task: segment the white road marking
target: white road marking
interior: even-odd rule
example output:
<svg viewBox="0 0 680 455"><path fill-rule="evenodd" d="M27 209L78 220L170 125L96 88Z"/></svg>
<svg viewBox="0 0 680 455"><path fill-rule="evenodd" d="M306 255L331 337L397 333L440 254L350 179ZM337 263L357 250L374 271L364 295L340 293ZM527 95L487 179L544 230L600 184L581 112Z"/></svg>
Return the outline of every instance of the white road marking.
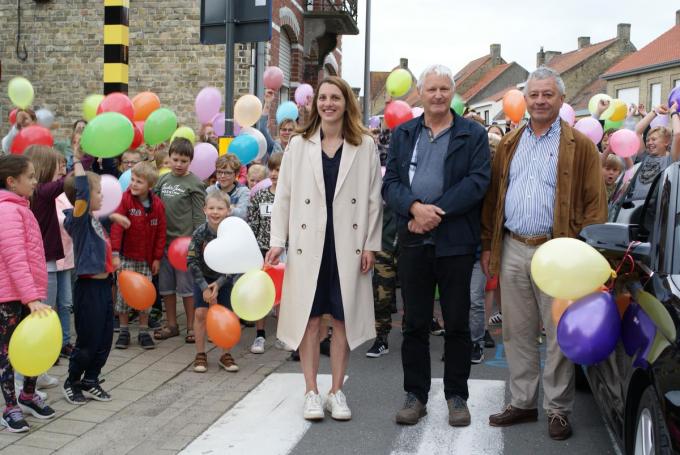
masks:
<svg viewBox="0 0 680 455"><path fill-rule="evenodd" d="M391 455L409 455L420 454L424 455L451 454L481 455L502 454L504 445L501 428L491 427L488 423L488 416L500 411L505 400L505 382L493 380L468 380L470 398L468 400L472 421L470 426L462 428L454 428L448 425L448 408L444 400L443 383L442 379L433 379L427 407L428 414L417 425L403 429L393 445Z"/></svg>

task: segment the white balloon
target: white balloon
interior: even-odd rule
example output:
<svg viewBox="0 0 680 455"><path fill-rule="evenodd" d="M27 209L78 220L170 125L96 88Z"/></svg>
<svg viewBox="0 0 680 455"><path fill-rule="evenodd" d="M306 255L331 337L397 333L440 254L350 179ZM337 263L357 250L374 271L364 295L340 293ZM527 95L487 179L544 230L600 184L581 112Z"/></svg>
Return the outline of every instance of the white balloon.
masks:
<svg viewBox="0 0 680 455"><path fill-rule="evenodd" d="M37 123L49 129L53 124L55 120L54 114L46 108L41 108L35 112L37 120Z"/></svg>
<svg viewBox="0 0 680 455"><path fill-rule="evenodd" d="M255 236L251 229L245 221L237 217L228 217L218 226L217 238L208 243L204 251L204 258L207 265L213 270L220 273L231 274L244 273L254 269L259 269L263 267L264 261Z"/></svg>
<svg viewBox="0 0 680 455"><path fill-rule="evenodd" d="M239 135L247 134L253 136L257 140L258 146L258 153L255 159L258 160L262 158L265 154L267 149L267 143L265 138L263 134L257 129L253 127L242 127Z"/></svg>

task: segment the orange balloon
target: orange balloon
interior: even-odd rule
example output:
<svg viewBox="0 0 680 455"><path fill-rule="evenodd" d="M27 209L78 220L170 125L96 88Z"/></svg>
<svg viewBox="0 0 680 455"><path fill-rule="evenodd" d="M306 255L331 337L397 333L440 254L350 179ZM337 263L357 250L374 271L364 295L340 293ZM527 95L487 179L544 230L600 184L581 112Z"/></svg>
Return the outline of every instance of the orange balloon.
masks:
<svg viewBox="0 0 680 455"><path fill-rule="evenodd" d="M556 328L559 322L559 321L566 309L574 302L570 300L556 298L553 300L552 311L552 319Z"/></svg>
<svg viewBox="0 0 680 455"><path fill-rule="evenodd" d="M623 294L618 295L615 300L620 316L622 318L626 310L630 304L632 299L631 294L627 293L623 293Z"/></svg>
<svg viewBox="0 0 680 455"><path fill-rule="evenodd" d="M526 104L523 93L516 89L511 89L503 96L503 110L507 116L512 122L517 123L524 117L526 109Z"/></svg>
<svg viewBox="0 0 680 455"><path fill-rule="evenodd" d="M134 107L134 121L143 121L154 111L160 108L160 100L156 94L152 92L141 92L131 99Z"/></svg>
<svg viewBox="0 0 680 455"><path fill-rule="evenodd" d="M224 349L230 349L238 343L241 335L241 328L238 316L224 306L218 304L210 305L207 315L206 322L207 334L214 344Z"/></svg>
<svg viewBox="0 0 680 455"><path fill-rule="evenodd" d="M156 299L156 291L151 281L146 277L139 273L127 270L124 270L118 273L118 286L122 296L128 306L138 310L144 310L151 307L154 303Z"/></svg>

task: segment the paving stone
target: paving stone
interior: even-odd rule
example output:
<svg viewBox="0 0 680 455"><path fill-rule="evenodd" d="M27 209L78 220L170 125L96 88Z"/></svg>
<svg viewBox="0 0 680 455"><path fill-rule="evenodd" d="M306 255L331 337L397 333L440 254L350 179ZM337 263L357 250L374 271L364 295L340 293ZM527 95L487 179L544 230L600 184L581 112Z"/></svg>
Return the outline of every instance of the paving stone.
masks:
<svg viewBox="0 0 680 455"><path fill-rule="evenodd" d="M96 426L96 423L70 419L65 418L58 419L50 423L44 427L44 430L54 433L58 433L78 436L85 433Z"/></svg>
<svg viewBox="0 0 680 455"><path fill-rule="evenodd" d="M1 450L2 455L45 455L52 454L54 450L50 449L40 448L26 445L14 444L16 445L7 446Z"/></svg>
<svg viewBox="0 0 680 455"><path fill-rule="evenodd" d="M79 420L87 422L91 422L98 423L102 422L116 413L115 411L108 411L99 409L89 408L85 406L82 406L77 409L67 414L66 415L68 419Z"/></svg>
<svg viewBox="0 0 680 455"><path fill-rule="evenodd" d="M77 437L73 435L54 433L43 430L32 432L21 440L21 445L36 447L47 449L56 450L60 448Z"/></svg>

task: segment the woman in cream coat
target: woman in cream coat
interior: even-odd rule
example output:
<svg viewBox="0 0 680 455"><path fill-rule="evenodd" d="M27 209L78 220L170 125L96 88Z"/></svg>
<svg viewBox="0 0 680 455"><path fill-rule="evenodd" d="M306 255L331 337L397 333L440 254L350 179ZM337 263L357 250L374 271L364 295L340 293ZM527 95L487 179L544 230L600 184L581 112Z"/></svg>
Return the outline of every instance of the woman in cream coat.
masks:
<svg viewBox="0 0 680 455"><path fill-rule="evenodd" d="M333 334L331 345L332 386L324 405L335 420L350 420L351 413L342 390L350 350L375 337L371 274L375 252L381 249L382 204L379 159L374 142L361 124L359 105L348 84L338 77L328 77L321 82L313 103L309 123L290 141L282 162L272 215L270 249L264 262L275 266L284 248L288 250L277 336L288 345L299 348L301 365L306 383L304 418L311 420L324 419L324 407L318 391L316 379L319 363L320 316L329 312L333 317Z"/></svg>

